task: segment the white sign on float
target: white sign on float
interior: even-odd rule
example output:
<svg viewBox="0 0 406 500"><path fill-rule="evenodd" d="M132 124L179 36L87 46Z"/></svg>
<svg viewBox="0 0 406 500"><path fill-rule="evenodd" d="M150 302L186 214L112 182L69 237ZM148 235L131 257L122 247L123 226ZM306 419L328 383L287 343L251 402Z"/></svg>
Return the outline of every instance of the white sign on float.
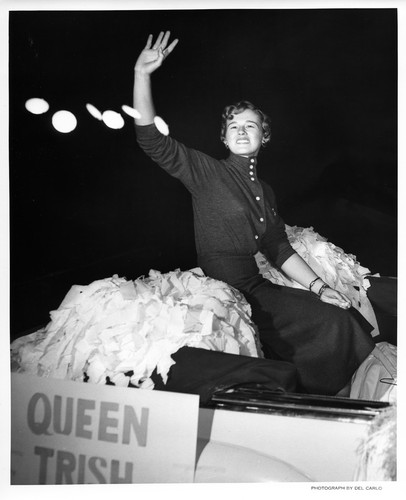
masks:
<svg viewBox="0 0 406 500"><path fill-rule="evenodd" d="M36 377L24 374L13 373L11 377L11 485L56 484L125 483L180 483L193 482L195 466L199 402L199 397L194 395L109 386Z"/></svg>

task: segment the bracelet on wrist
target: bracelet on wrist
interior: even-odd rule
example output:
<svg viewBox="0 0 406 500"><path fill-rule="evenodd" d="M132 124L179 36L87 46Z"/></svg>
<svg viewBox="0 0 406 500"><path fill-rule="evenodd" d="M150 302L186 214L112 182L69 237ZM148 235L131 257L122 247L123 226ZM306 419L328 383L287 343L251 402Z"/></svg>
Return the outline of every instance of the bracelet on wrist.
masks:
<svg viewBox="0 0 406 500"><path fill-rule="evenodd" d="M318 295L320 299L324 291L328 288L329 288L329 285L328 285L324 283L320 288L318 292Z"/></svg>
<svg viewBox="0 0 406 500"><path fill-rule="evenodd" d="M316 282L317 281L322 279L319 277L316 278L310 283L308 289L309 287L309 291L312 291L312 288L313 286Z"/></svg>

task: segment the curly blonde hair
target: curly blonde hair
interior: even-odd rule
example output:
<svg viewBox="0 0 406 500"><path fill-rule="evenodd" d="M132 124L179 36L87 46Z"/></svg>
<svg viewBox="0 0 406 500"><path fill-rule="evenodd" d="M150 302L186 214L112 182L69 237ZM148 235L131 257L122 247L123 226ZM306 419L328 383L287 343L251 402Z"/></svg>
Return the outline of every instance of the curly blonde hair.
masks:
<svg viewBox="0 0 406 500"><path fill-rule="evenodd" d="M262 111L249 101L244 100L230 105L226 106L223 111L221 121L221 132L220 137L222 142L226 141L225 140L227 124L227 121L232 119L234 115L238 114L248 109L256 112L260 119L263 133L262 145L264 148L270 140L271 136L271 131L270 120L268 116Z"/></svg>

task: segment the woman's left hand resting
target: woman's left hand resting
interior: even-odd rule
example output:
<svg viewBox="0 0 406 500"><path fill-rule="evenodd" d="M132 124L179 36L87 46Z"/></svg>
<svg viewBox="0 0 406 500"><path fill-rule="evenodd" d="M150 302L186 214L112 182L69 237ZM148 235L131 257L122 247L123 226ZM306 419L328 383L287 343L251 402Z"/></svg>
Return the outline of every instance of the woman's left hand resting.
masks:
<svg viewBox="0 0 406 500"><path fill-rule="evenodd" d="M339 292L335 290L328 287L322 293L320 299L322 301L339 307L345 309L349 309L351 306L351 301L346 296Z"/></svg>
<svg viewBox="0 0 406 500"><path fill-rule="evenodd" d="M322 279L318 277L303 259L296 253L288 258L281 267L284 273L285 271L286 275L308 289L309 284L316 283L312 288L311 292L317 294L322 286L324 286L320 298L321 301L337 306L344 309L349 309L351 306L351 301L343 294L335 290L328 287L324 284Z"/></svg>

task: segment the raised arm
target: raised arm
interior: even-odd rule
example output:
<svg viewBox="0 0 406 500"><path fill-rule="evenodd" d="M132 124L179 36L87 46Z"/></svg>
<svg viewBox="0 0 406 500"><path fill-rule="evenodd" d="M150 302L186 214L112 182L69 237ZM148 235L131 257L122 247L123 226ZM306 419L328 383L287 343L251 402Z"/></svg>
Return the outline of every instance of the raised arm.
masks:
<svg viewBox="0 0 406 500"><path fill-rule="evenodd" d="M168 47L168 43L170 35L169 31L160 33L155 43L153 45L153 36L149 35L146 45L140 54L136 62L134 70L134 81L133 102L134 108L138 110L142 117L134 119L137 125L147 125L153 123L155 115L155 110L152 96L151 83L151 74L160 67L165 59L173 50L178 43L178 39L173 40Z"/></svg>

